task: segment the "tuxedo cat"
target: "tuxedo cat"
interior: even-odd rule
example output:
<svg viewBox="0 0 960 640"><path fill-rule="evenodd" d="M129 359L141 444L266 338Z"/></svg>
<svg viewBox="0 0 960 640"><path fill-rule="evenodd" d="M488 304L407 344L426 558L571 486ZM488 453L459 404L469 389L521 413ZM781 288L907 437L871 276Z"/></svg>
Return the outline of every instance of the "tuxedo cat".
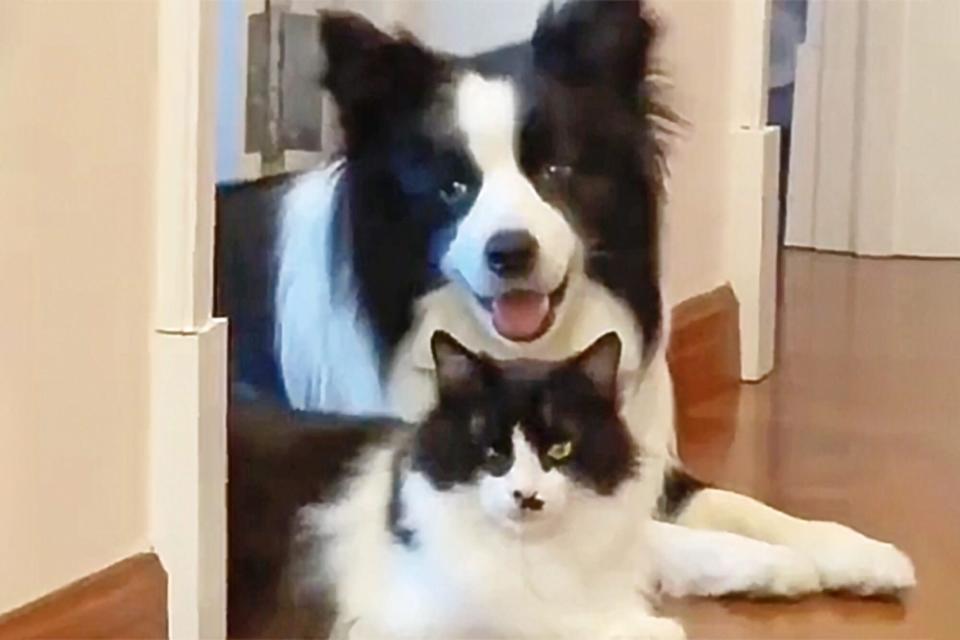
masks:
<svg viewBox="0 0 960 640"><path fill-rule="evenodd" d="M268 417L234 417L231 427L230 636L335 637L353 640L491 638L683 638L677 622L655 616L637 585L644 583L643 568L649 566L645 522L653 511L663 470L647 468L643 452L620 417L617 372L622 344L615 333L606 334L582 352L560 363L529 360L500 361L470 352L444 332L437 332L430 341L437 372L437 405L418 426L374 419L340 419L292 414L278 424L258 424Z"/></svg>

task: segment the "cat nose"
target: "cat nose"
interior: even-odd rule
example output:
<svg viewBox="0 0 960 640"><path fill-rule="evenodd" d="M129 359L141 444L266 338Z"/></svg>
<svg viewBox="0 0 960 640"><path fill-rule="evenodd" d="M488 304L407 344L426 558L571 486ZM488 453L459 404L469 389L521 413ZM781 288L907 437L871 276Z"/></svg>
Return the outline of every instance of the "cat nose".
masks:
<svg viewBox="0 0 960 640"><path fill-rule="evenodd" d="M529 232L522 230L497 231L488 241L484 250L487 263L490 270L495 274L501 277L521 277L527 275L533 267L538 251L538 242Z"/></svg>
<svg viewBox="0 0 960 640"><path fill-rule="evenodd" d="M514 500L522 510L538 511L542 510L545 504L543 500L538 497L537 492L532 492L526 493L516 490L513 493Z"/></svg>

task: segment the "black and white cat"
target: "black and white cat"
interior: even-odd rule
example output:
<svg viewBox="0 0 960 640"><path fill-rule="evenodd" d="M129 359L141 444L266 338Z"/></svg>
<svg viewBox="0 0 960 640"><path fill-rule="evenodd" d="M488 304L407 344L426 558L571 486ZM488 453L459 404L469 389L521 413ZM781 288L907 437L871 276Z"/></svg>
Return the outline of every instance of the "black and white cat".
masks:
<svg viewBox="0 0 960 640"><path fill-rule="evenodd" d="M231 515L244 521L231 538L231 635L324 635L332 622L332 637L354 640L406 638L448 640L465 638L682 639L681 625L656 615L637 586L649 561L644 521L652 511L659 492L659 469L650 470L639 446L620 417L617 372L622 345L614 333L605 335L577 356L561 361L499 361L469 352L446 333L438 332L431 341L437 372L438 403L418 427L350 422L324 429L239 427L231 436L231 462L239 482L231 487ZM271 497L286 504L279 514L263 515L279 505ZM261 579L272 562L273 582ZM248 593L259 576L261 593Z"/></svg>

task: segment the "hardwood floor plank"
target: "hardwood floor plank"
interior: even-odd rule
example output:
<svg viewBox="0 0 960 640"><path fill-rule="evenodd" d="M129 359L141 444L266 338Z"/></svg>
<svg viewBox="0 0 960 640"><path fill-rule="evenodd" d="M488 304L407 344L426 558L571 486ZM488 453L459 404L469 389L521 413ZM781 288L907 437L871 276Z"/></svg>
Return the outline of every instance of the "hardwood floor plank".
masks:
<svg viewBox="0 0 960 640"><path fill-rule="evenodd" d="M166 575L155 554L141 554L126 559L10 613L0 617L0 640L57 639L154 639L167 637L167 620Z"/></svg>

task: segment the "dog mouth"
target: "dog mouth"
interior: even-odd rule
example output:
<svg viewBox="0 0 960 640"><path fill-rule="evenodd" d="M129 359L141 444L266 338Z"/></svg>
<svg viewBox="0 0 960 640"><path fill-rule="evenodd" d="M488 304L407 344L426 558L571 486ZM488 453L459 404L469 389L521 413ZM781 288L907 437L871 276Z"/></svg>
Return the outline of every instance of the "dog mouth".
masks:
<svg viewBox="0 0 960 640"><path fill-rule="evenodd" d="M566 277L558 287L548 294L526 289L514 289L492 297L477 297L478 301L491 315L493 325L498 334L509 340L517 342L529 342L541 337L551 328L556 318L556 311L566 292L568 281Z"/></svg>

